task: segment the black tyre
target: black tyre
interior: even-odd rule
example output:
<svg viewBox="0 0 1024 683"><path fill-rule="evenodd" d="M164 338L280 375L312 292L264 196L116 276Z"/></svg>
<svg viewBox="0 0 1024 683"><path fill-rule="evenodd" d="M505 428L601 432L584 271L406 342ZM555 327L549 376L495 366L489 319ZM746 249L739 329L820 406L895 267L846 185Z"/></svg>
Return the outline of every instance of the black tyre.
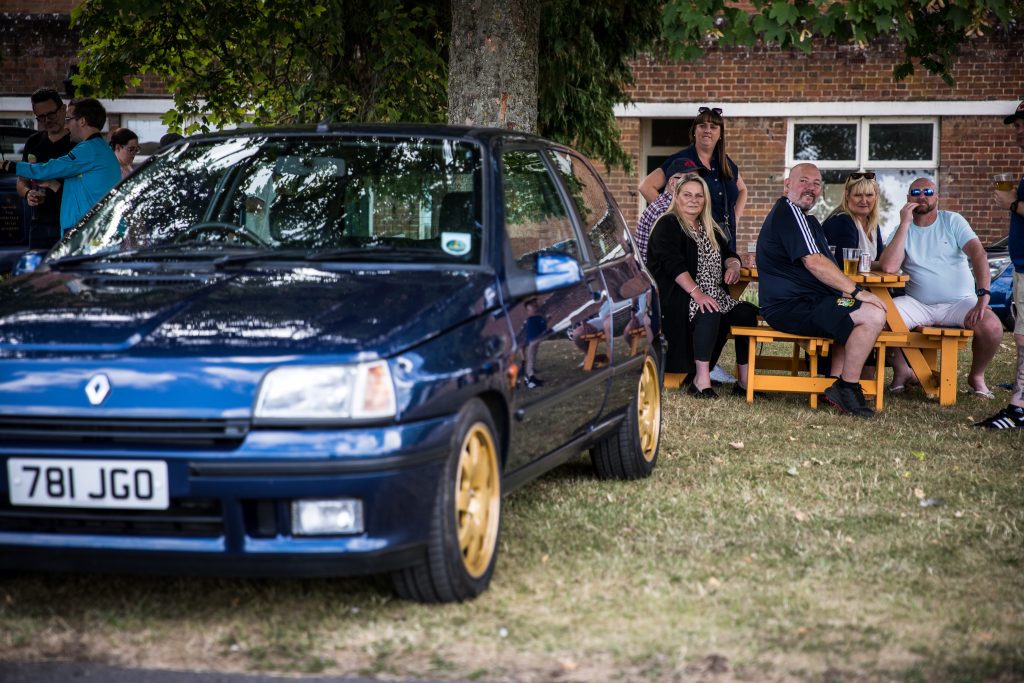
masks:
<svg viewBox="0 0 1024 683"><path fill-rule="evenodd" d="M636 393L630 404L625 417L617 429L592 447L590 451L592 464L598 478L627 480L648 477L655 467L659 450L662 412L661 407L661 381L657 359L653 354L647 354Z"/></svg>
<svg viewBox="0 0 1024 683"><path fill-rule="evenodd" d="M452 451L444 471L435 504L429 541L423 561L411 567L395 572L392 579L399 597L426 603L462 601L479 595L489 584L497 560L501 510L501 473L497 434L491 414L482 402L474 399L461 409L452 444Z"/></svg>

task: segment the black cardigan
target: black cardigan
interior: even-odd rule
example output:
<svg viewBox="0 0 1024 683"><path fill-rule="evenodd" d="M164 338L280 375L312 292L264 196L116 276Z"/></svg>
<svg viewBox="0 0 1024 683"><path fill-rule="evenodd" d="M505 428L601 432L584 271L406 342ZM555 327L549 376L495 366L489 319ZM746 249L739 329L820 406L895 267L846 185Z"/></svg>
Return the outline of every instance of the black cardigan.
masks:
<svg viewBox="0 0 1024 683"><path fill-rule="evenodd" d="M646 263L659 288L663 327L668 343L665 372L685 372L692 375L695 370L692 351L692 332L689 319L689 308L690 296L676 283L675 278L683 272L688 272L696 280L698 249L697 242L685 232L674 214L666 212L655 224L649 238ZM724 275L726 258L739 258L730 248L727 239L716 232L715 237L719 246ZM723 279L722 287L728 291Z"/></svg>

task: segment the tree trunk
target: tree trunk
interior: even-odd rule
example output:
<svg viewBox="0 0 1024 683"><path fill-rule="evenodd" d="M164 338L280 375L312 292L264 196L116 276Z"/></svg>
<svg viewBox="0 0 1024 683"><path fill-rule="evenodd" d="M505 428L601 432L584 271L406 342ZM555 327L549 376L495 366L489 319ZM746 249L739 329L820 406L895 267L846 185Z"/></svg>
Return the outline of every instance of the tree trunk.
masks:
<svg viewBox="0 0 1024 683"><path fill-rule="evenodd" d="M538 103L537 75L538 69L539 0L452 0L452 26L449 61L448 96L448 119L450 123L508 128L532 133L536 131Z"/></svg>

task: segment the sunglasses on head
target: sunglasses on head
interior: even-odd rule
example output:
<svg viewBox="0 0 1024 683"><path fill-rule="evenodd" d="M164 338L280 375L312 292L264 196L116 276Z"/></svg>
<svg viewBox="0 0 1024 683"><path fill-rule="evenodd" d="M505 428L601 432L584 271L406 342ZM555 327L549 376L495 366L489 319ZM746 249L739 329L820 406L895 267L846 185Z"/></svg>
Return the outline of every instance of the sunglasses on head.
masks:
<svg viewBox="0 0 1024 683"><path fill-rule="evenodd" d="M876 175L874 172L854 172L849 174L848 180L853 180L866 179L871 180L875 179Z"/></svg>
<svg viewBox="0 0 1024 683"><path fill-rule="evenodd" d="M935 190L931 188L914 188L909 191L909 195L913 197L917 197L923 195L929 197L935 195Z"/></svg>
<svg viewBox="0 0 1024 683"><path fill-rule="evenodd" d="M721 116L724 111L720 108L710 108L706 106L702 106L697 110L701 114L710 112L716 115Z"/></svg>

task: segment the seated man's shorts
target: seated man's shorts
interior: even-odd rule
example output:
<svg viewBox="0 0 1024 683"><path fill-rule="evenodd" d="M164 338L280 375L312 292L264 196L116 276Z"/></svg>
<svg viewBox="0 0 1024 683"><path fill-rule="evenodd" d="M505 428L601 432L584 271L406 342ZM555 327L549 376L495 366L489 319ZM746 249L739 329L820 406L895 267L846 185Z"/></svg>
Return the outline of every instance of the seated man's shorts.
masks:
<svg viewBox="0 0 1024 683"><path fill-rule="evenodd" d="M762 310L765 320L775 329L787 333L807 336L831 338L838 344L845 344L854 326L850 315L861 306L861 302L853 299L844 299L852 302L852 306L842 306L839 302L843 297L833 296L814 296L795 299L787 303L783 310L775 310L770 314Z"/></svg>
<svg viewBox="0 0 1024 683"><path fill-rule="evenodd" d="M912 330L921 326L939 326L963 328L965 316L977 305L977 297L970 296L951 303L931 304L925 304L909 296L894 297L894 303L898 311L908 328Z"/></svg>

